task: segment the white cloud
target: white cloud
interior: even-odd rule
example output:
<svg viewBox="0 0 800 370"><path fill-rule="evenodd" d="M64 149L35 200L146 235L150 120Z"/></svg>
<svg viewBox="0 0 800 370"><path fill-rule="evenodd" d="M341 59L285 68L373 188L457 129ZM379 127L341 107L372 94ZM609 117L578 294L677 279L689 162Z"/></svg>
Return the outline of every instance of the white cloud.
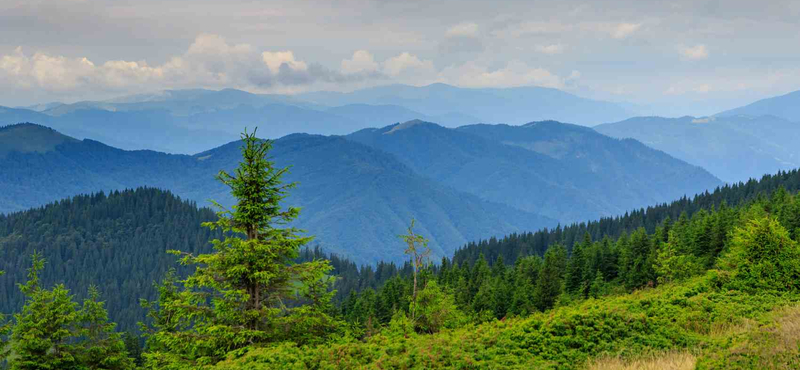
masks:
<svg viewBox="0 0 800 370"><path fill-rule="evenodd" d="M161 65L151 65L144 61L110 60L98 65L86 58L72 58L64 56L55 56L39 52L29 56L19 46L13 53L0 57L0 80L9 82L20 88L54 92L83 89L90 90L124 91L161 88L212 87L260 88L277 85L289 86L306 85L317 80L327 81L341 80L341 76L318 66L313 66L297 59L292 51L258 52L249 44L230 44L219 35L200 34L182 55L172 57Z"/></svg>
<svg viewBox="0 0 800 370"><path fill-rule="evenodd" d="M353 53L352 59L346 59L341 62L341 68L343 73L350 74L365 72L374 72L378 70L379 66L372 54L365 50L359 50Z"/></svg>
<svg viewBox="0 0 800 370"><path fill-rule="evenodd" d="M706 46L702 44L699 44L691 47L681 46L678 49L680 54L684 59L691 60L703 60L709 58L709 52Z"/></svg>
<svg viewBox="0 0 800 370"><path fill-rule="evenodd" d="M640 23L620 23L610 28L609 32L612 37L616 39L622 39L626 38L630 36L641 28L642 24Z"/></svg>
<svg viewBox="0 0 800 370"><path fill-rule="evenodd" d="M560 54L564 52L566 48L565 45L561 44L552 44L550 45L540 45L535 47L536 51L549 55L553 55Z"/></svg>
<svg viewBox="0 0 800 370"><path fill-rule="evenodd" d="M390 76L396 76L408 70L414 70L418 72L434 72L434 67L433 62L429 60L420 60L417 56L404 52L383 62L383 67L382 69L384 73Z"/></svg>
<svg viewBox="0 0 800 370"><path fill-rule="evenodd" d="M446 37L476 37L478 34L478 25L475 23L460 23L449 28L446 32Z"/></svg>
<svg viewBox="0 0 800 370"><path fill-rule="evenodd" d="M308 69L308 65L302 61L296 61L293 51L282 51L278 52L262 52L262 59L273 74L279 74L281 66L286 65L291 69L297 71L305 71Z"/></svg>

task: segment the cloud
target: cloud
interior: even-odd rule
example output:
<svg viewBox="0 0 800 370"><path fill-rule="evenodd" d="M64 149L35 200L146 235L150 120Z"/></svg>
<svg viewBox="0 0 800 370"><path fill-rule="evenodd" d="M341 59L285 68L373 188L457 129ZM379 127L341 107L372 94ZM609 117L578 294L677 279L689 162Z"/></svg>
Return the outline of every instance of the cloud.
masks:
<svg viewBox="0 0 800 370"><path fill-rule="evenodd" d="M678 51L683 58L687 60L703 60L709 58L709 52L706 46L702 44L700 44L690 47L682 46L678 47Z"/></svg>
<svg viewBox="0 0 800 370"><path fill-rule="evenodd" d="M378 71L379 67L378 63L374 61L374 56L366 50L359 50L353 53L352 59L346 59L341 62L341 69L346 74L351 74L363 72L373 72Z"/></svg>
<svg viewBox="0 0 800 370"><path fill-rule="evenodd" d="M468 62L458 66L451 66L444 69L439 75L442 81L466 87L506 87L527 86L531 85L555 88L562 88L566 85L564 79L542 68L531 67L519 60L512 60L502 68L492 70L485 66L473 61Z"/></svg>
<svg viewBox="0 0 800 370"><path fill-rule="evenodd" d="M71 58L38 52L27 56L21 47L16 48L13 53L0 57L0 81L25 89L51 92L83 90L100 91L129 91L133 90L198 87L217 88L227 87L261 89L275 87L307 86L316 83L343 83L370 78L381 78L375 74L362 73L351 76L326 68L320 65L299 60L291 50L258 52L250 44L230 44L221 36L210 34L200 34L183 54L169 58L167 62L155 66L143 61L110 60L98 65L86 58ZM358 62L362 62L363 55L358 52L353 57Z"/></svg>
<svg viewBox="0 0 800 370"><path fill-rule="evenodd" d="M478 53L484 51L484 46L479 36L478 25L474 23L461 23L449 28L445 33L445 39L439 43L439 52L443 54L451 54Z"/></svg>
<svg viewBox="0 0 800 370"><path fill-rule="evenodd" d="M449 28L446 32L445 37L476 37L478 34L478 25L475 23L461 23L456 25Z"/></svg>
<svg viewBox="0 0 800 370"><path fill-rule="evenodd" d="M416 56L408 53L409 52L404 52L394 57L390 58L383 62L383 68L384 73L390 76L397 76L406 71L414 71L417 73L432 73L435 69L432 60L422 60Z"/></svg>
<svg viewBox="0 0 800 370"><path fill-rule="evenodd" d="M523 22L508 26L499 30L493 31L492 34L497 37L504 38L516 38L531 35L547 35L558 34L570 31L573 28L572 25L555 22Z"/></svg>
<svg viewBox="0 0 800 370"><path fill-rule="evenodd" d="M552 44L550 45L540 45L535 47L536 51L549 55L554 55L563 53L566 47L562 44Z"/></svg>
<svg viewBox="0 0 800 370"><path fill-rule="evenodd" d="M612 37L616 39L624 39L630 36L641 28L642 24L640 23L620 23L610 28L609 32Z"/></svg>

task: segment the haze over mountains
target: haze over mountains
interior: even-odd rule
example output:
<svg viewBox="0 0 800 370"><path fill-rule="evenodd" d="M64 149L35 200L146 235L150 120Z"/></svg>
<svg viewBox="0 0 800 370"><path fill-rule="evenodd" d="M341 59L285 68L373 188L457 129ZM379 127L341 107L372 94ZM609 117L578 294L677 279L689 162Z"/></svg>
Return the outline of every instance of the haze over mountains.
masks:
<svg viewBox="0 0 800 370"><path fill-rule="evenodd" d="M794 122L800 122L800 91L795 91L784 95L763 99L742 107L737 108L725 111L718 114L715 116L730 117L728 116L744 115L756 117L768 115L775 116Z"/></svg>
<svg viewBox="0 0 800 370"><path fill-rule="evenodd" d="M632 140L620 141L603 136L588 128L554 122L532 123L524 126L490 125L467 126L453 129L422 121L412 121L379 129L367 129L351 134L348 138L393 154L417 172L453 188L491 200L567 222L574 222L619 214L642 205L662 202L719 186L720 181L704 170L687 164Z"/></svg>
<svg viewBox="0 0 800 370"><path fill-rule="evenodd" d="M800 167L800 123L793 122L774 116L717 115L719 116L698 118L692 117L672 118L650 117L638 117L615 123L601 125L594 128L598 132L615 138L633 138L653 148L661 150L677 158L703 167L727 182L745 181L752 177Z"/></svg>
<svg viewBox="0 0 800 370"><path fill-rule="evenodd" d="M234 89L214 90L169 90L154 94L143 94L96 102L89 101L70 104L41 104L24 108L0 108L0 125L31 122L47 125L77 138L92 138L123 149L149 149L175 153L192 154L236 139L243 128L259 126L264 137L275 138L298 132L328 135L347 134L360 129L417 119L436 122L449 127L478 123L499 123L522 124L533 120L550 119L589 125L619 120L632 116L627 110L616 104L586 99L555 89L535 87L500 89L469 89L440 84L419 87L394 85L345 93L322 92L296 95L254 94Z"/></svg>
<svg viewBox="0 0 800 370"><path fill-rule="evenodd" d="M545 144L570 148L579 136L588 149L572 147L567 155L544 154L464 131L469 129L449 129L430 123L414 121L381 129L364 130L345 137L293 134L277 140L271 154L279 166L294 166L287 180L301 183L286 202L304 208L297 225L312 232L325 249L365 262L402 259L396 236L412 217L418 219L420 232L430 238L435 255L447 255L468 241L575 221L620 214L630 209L714 188L721 183L705 171L645 147L605 137L585 128L551 122L520 127L519 130L540 130L551 134ZM229 207L232 202L227 190L212 178L221 169L233 169L240 157L238 141L194 155L174 155L151 151L124 151L93 140L78 140L39 125L25 124L5 127L0 133L4 152L0 154L0 212L18 211L81 193L146 186L168 189L205 206L211 198ZM641 159L641 164L661 168L666 178L629 195L603 200L602 193L647 181L648 173L637 174L637 166L611 168L580 160L589 156L607 155L592 149L603 146L608 153L628 150L627 156ZM532 140L532 147L543 145Z"/></svg>

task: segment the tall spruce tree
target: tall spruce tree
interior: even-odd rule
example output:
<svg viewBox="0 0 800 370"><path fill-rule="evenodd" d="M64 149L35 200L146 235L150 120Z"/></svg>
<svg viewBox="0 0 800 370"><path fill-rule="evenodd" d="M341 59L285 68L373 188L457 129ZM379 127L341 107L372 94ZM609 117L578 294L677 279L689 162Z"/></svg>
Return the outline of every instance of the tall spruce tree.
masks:
<svg viewBox="0 0 800 370"><path fill-rule="evenodd" d="M32 264L28 271L28 279L26 283L19 285L20 290L26 298L22 311L14 315L14 323L10 340L10 350L13 355L9 361L10 369L14 370L43 369L79 369L79 362L75 355L75 344L70 342L78 317L77 306L69 292L63 285L57 285L51 290L41 288L39 276L45 262L37 252L32 255Z"/></svg>
<svg viewBox="0 0 800 370"><path fill-rule="evenodd" d="M221 230L225 238L212 240L214 253L196 255L177 251L170 251L181 257L180 264L197 267L195 272L182 282L184 289L176 295L159 304L159 309L173 312L172 323L182 323L173 330L155 330L148 340L157 349L145 355L147 366L154 368L194 368L220 361L230 352L249 346L288 340L303 343L324 340L331 331L338 327L338 323L330 314L328 305L331 295L327 290L332 280L327 275L331 269L328 260L315 260L303 263L295 263L301 247L313 238L297 235L302 231L286 225L300 215L297 207L282 208L281 202L295 183L283 183L282 178L289 168L276 168L268 156L272 141L258 139L255 132L242 134L242 160L232 175L222 170L216 178L230 188L238 203L229 210L220 207L217 221L203 224L213 230Z"/></svg>
<svg viewBox="0 0 800 370"><path fill-rule="evenodd" d="M567 255L566 248L562 245L558 244L549 248L545 254L543 266L540 271L534 295L534 301L536 306L540 311L544 311L553 307L563 290L564 278L567 262Z"/></svg>
<svg viewBox="0 0 800 370"><path fill-rule="evenodd" d="M108 321L108 314L104 306L104 302L100 301L100 293L94 286L90 286L88 299L84 300L82 308L78 313L78 325L77 336L83 339L77 349L77 357L82 369L91 370L119 370L132 369L134 365L132 359L128 357L127 349L120 333L115 331L116 324Z"/></svg>

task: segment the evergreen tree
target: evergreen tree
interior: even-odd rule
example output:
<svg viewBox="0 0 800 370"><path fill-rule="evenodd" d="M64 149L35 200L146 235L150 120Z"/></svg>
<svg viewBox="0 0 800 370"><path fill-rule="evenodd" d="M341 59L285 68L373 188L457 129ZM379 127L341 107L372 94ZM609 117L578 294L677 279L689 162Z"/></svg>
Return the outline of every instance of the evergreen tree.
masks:
<svg viewBox="0 0 800 370"><path fill-rule="evenodd" d="M32 257L32 265L28 271L28 282L19 285L20 290L26 298L24 307L21 312L15 315L10 342L10 350L13 355L9 361L10 369L15 370L63 369L67 370L80 368L79 360L75 357L76 351L75 344L71 341L78 318L77 306L69 292L63 285L56 285L51 291L40 287L39 273L43 269L45 262L37 252Z"/></svg>
<svg viewBox="0 0 800 370"><path fill-rule="evenodd" d="M230 188L238 203L230 210L221 209L217 221L204 224L213 230L222 230L225 238L212 240L214 253L197 255L172 251L181 257L181 265L197 266L195 272L182 282L185 288L171 301L165 303L163 308L175 312L177 321L184 320L191 324L175 332L157 331L149 338L166 352L151 352L147 358L149 367L195 367L218 362L229 352L249 345L270 343L287 339L308 338L307 333L312 332L317 340L321 340L338 325L324 307L331 297L323 287L332 281L326 277L332 268L326 259L294 264L302 247L312 238L297 236L300 230L290 227L280 228L298 217L299 209L292 207L283 210L280 203L295 183L283 184L281 178L289 168L279 169L267 158L272 142L257 139L255 134L242 134L242 160L233 175L221 171L217 178ZM309 302L318 308L288 307L287 301Z"/></svg>
<svg viewBox="0 0 800 370"><path fill-rule="evenodd" d="M90 286L89 297L85 300L77 318L78 324L77 336L83 339L78 347L77 357L82 369L99 370L117 370L132 369L134 364L128 356L125 343L123 342L121 334L115 331L116 324L108 321L108 315L103 302L99 301L100 294L96 287Z"/></svg>
<svg viewBox="0 0 800 370"><path fill-rule="evenodd" d="M544 311L554 306L558 297L561 295L563 288L563 278L565 273L567 260L567 253L565 248L560 244L549 248L545 255L543 266L540 272L536 287L534 294L535 305L540 311Z"/></svg>

